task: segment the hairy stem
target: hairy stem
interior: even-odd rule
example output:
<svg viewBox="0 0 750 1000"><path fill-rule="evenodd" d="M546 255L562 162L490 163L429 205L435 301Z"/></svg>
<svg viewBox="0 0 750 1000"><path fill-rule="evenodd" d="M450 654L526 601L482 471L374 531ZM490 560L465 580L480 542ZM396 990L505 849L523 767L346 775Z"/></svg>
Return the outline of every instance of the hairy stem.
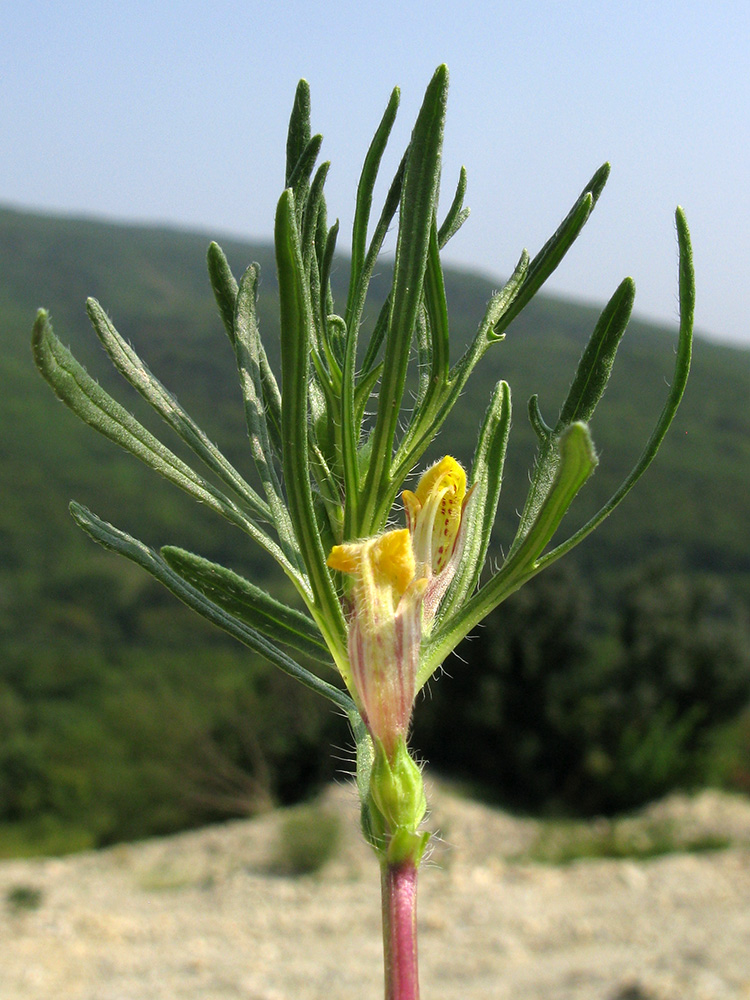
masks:
<svg viewBox="0 0 750 1000"><path fill-rule="evenodd" d="M385 1000L419 1000L416 909L417 891L417 865L409 861L393 865L384 860L381 867L382 912L383 926L385 981Z"/></svg>

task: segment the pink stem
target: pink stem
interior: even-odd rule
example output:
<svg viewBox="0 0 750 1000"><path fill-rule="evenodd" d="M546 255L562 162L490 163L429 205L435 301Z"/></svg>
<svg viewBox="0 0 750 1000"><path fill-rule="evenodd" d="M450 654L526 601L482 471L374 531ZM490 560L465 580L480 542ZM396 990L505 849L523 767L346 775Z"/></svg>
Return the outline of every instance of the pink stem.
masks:
<svg viewBox="0 0 750 1000"><path fill-rule="evenodd" d="M383 861L381 872L385 978L385 1000L419 1000L416 910L417 888L417 867L412 861L393 866Z"/></svg>

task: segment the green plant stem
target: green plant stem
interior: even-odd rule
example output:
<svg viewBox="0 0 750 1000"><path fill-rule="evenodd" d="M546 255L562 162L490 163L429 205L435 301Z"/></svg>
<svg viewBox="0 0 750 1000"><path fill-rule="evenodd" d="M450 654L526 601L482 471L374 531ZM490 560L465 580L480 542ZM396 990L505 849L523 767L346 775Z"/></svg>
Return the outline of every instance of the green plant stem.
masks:
<svg viewBox="0 0 750 1000"><path fill-rule="evenodd" d="M385 981L385 1000L419 1000L416 909L417 893L417 865L410 861L394 864L383 861L381 867L381 883Z"/></svg>

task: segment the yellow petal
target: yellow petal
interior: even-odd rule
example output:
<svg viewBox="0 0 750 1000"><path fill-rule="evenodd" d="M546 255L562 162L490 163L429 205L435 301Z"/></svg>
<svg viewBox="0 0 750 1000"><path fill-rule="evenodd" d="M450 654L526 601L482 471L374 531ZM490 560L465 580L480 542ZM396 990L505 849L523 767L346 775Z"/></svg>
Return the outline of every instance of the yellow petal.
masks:
<svg viewBox="0 0 750 1000"><path fill-rule="evenodd" d="M328 558L327 564L330 568L339 570L350 575L354 575L359 572L361 563L363 543L347 543L333 546Z"/></svg>
<svg viewBox="0 0 750 1000"><path fill-rule="evenodd" d="M437 487L446 486L461 497L459 502L463 501L466 488L466 474L461 465L452 456L446 456L426 470L420 479L415 495L423 507L428 498Z"/></svg>
<svg viewBox="0 0 750 1000"><path fill-rule="evenodd" d="M376 582L392 586L399 597L404 593L415 575L415 560L408 529L399 529L382 534L374 541L370 555Z"/></svg>
<svg viewBox="0 0 750 1000"><path fill-rule="evenodd" d="M403 498L417 559L427 564L435 576L441 572L451 557L460 526L463 507L466 496L466 474L461 465L450 456L446 456L426 471L421 478L415 493L404 491Z"/></svg>
<svg viewBox="0 0 750 1000"><path fill-rule="evenodd" d="M333 547L327 561L327 566L353 576L359 584L366 582L380 591L388 591L395 606L415 576L415 560L409 531L405 528L386 532L379 536L362 541L342 544Z"/></svg>

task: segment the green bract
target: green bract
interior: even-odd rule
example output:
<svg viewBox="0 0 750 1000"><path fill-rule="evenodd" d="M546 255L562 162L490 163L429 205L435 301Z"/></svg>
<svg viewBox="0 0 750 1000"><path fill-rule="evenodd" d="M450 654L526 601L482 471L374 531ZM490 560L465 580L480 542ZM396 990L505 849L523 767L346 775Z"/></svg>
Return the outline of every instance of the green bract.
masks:
<svg viewBox="0 0 750 1000"><path fill-rule="evenodd" d="M289 127L285 187L278 204L274 228L282 329L280 383L268 362L255 312L259 267L252 263L238 282L216 243L207 251L210 280L237 365L251 448L263 493L248 484L118 334L99 303L89 299L88 312L97 335L116 367L208 469L209 479L185 463L100 387L54 336L46 311L39 311L33 334L34 361L57 395L85 421L243 531L277 561L297 590L305 611L290 608L230 570L172 546L157 552L73 503L72 516L95 540L141 565L192 608L336 704L349 716L358 745L358 782L364 803L371 792L372 741L355 705L347 641L348 623L341 576L326 565L331 546L381 533L405 481L448 416L478 361L503 340L507 328L561 261L588 218L608 178L608 164L597 170L555 233L533 259L524 250L508 283L491 299L471 345L452 367L449 361L449 326L440 251L469 215L463 206L466 178L462 170L453 201L443 218L437 213L448 80L446 67L439 68L430 82L409 143L376 221L371 218L374 185L397 111L400 92L395 89L366 156L357 192L348 295L343 307L333 301L329 280L339 225L328 226L324 189L328 163L314 169L322 138L311 135L309 85L299 83ZM420 651L416 687L422 686L454 647L502 600L588 535L624 497L652 461L681 400L690 366L694 289L690 240L683 213L678 209L680 331L675 370L664 408L636 466L604 507L571 537L550 544L567 509L598 463L588 424L606 386L632 307L635 287L629 278L620 285L597 322L554 426L547 425L533 396L528 411L539 444L528 496L504 563L480 585L499 496L511 415L510 389L498 382L481 425L469 481L471 492L462 557ZM398 233L391 288L368 342L358 343L365 299L386 232L397 215ZM328 678L319 676L295 660L299 653L331 667ZM407 390L409 364L417 359L416 399Z"/></svg>

